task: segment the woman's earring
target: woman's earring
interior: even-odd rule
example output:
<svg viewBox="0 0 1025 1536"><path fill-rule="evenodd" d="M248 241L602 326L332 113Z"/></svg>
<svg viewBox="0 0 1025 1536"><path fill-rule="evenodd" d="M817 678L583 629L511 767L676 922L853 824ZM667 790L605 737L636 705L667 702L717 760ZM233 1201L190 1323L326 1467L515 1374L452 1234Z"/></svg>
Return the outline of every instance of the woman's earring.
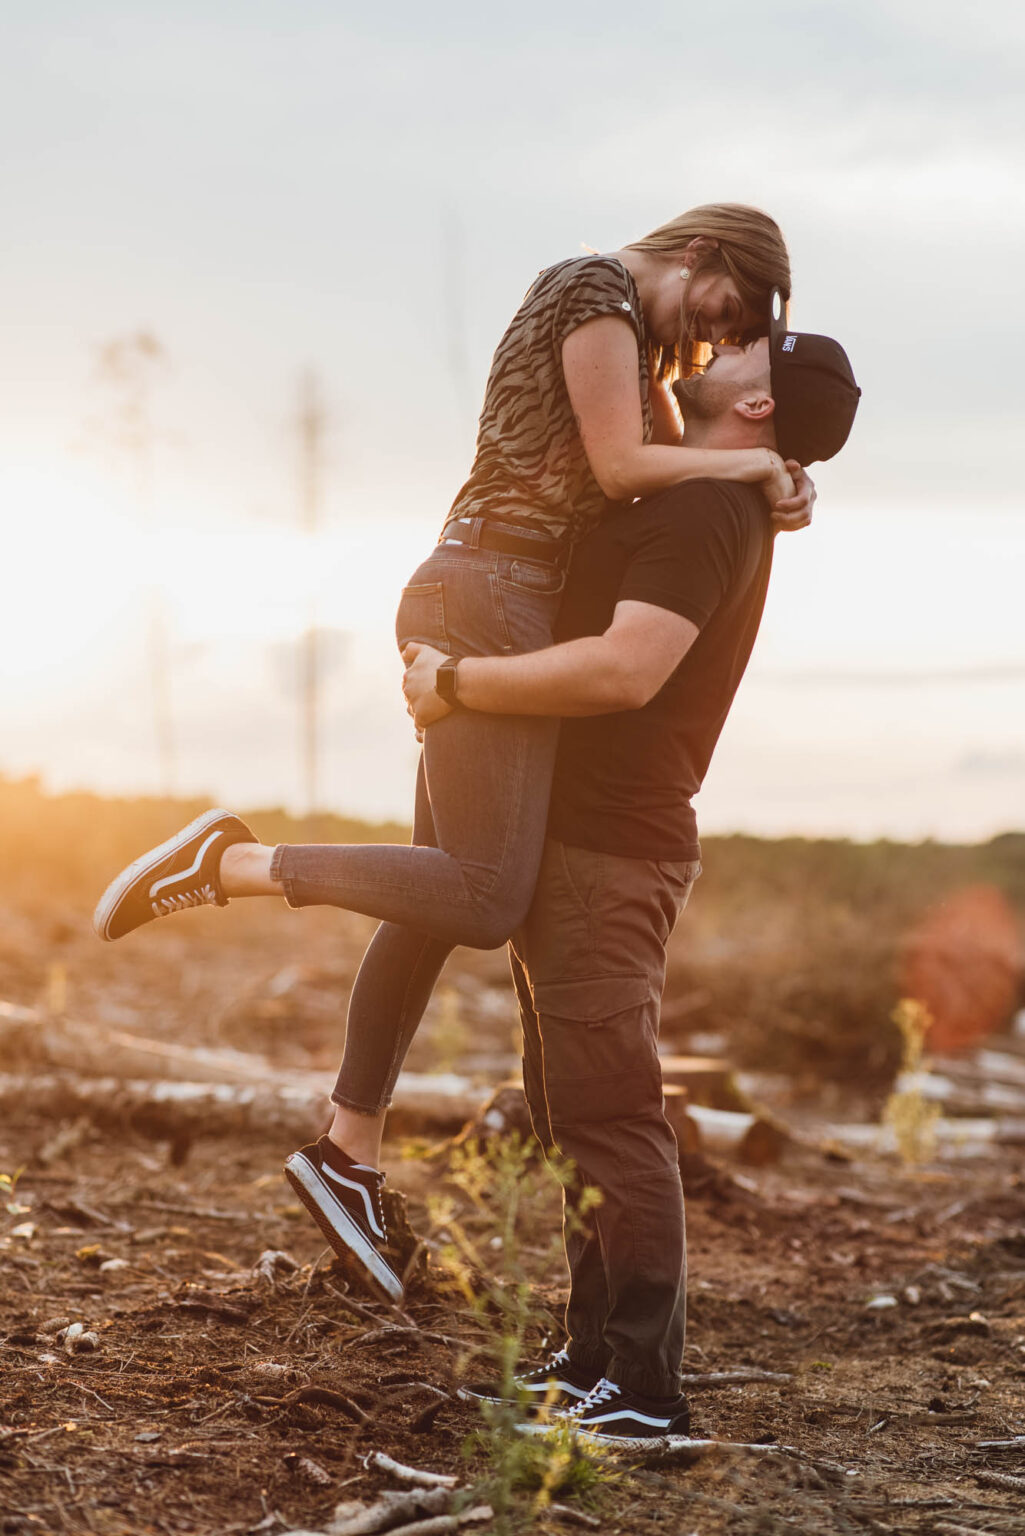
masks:
<svg viewBox="0 0 1025 1536"><path fill-rule="evenodd" d="M680 269L679 275L682 281L687 282L691 276L691 270L685 266Z"/></svg>

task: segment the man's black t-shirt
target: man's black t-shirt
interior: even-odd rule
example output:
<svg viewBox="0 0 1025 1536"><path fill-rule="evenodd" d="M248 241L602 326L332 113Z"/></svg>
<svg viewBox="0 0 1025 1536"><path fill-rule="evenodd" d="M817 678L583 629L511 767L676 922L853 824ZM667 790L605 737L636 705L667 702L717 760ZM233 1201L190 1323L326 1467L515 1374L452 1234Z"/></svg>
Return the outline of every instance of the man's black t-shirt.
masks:
<svg viewBox="0 0 1025 1536"><path fill-rule="evenodd" d="M685 861L701 856L691 796L697 794L748 661L762 615L771 566L772 534L767 505L760 490L746 485L704 479L675 487L608 518L576 548L556 635L561 640L605 632L618 602L631 599L667 609L692 621L701 631L682 661L652 700L642 709L562 721L548 834L568 844L630 857Z"/></svg>

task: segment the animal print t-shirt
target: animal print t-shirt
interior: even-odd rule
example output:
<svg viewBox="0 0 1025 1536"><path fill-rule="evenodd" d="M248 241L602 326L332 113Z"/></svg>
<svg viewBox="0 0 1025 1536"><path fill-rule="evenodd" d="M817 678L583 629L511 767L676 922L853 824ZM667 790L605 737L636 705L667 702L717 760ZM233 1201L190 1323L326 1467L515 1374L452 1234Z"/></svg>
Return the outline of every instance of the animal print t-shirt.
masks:
<svg viewBox="0 0 1025 1536"><path fill-rule="evenodd" d="M598 316L616 315L632 325L637 339L644 442L651 441L652 423L648 392L648 345L638 292L632 276L616 258L598 255L568 260L544 270L535 281L496 350L486 388L472 473L454 501L449 517L484 516L525 525L574 541L598 523L611 504L592 474L574 416L562 368L562 345L568 335L583 323Z"/></svg>

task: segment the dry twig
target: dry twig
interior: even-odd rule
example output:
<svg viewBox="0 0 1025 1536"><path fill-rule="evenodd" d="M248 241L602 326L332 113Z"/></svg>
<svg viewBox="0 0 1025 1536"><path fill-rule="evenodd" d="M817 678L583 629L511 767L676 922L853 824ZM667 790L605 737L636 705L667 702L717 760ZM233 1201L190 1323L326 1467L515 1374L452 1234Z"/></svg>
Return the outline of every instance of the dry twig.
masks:
<svg viewBox="0 0 1025 1536"><path fill-rule="evenodd" d="M454 1476L425 1471L401 1463L382 1452L374 1451L363 1459L364 1468L374 1468L391 1474L401 1480L413 1483L423 1487L431 1487L454 1488L459 1480Z"/></svg>

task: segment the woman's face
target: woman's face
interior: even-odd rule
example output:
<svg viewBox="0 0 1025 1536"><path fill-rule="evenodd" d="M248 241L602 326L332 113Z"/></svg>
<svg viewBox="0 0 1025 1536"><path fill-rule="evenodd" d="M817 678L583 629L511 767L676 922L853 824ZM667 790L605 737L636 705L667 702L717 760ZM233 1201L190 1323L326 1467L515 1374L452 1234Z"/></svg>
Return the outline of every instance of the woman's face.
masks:
<svg viewBox="0 0 1025 1536"><path fill-rule="evenodd" d="M726 337L739 335L754 328L763 317L755 314L746 306L734 281L726 272L713 270L696 273L688 285L685 301L685 311L696 340L713 344L721 341Z"/></svg>
<svg viewBox="0 0 1025 1536"><path fill-rule="evenodd" d="M677 345L680 332L680 306L682 297L687 320L696 341L714 343L757 327L765 318L753 312L746 306L734 281L726 272L714 268L697 272L686 284L679 274L679 267L674 264L667 272L659 291L653 313L648 318L650 333L658 344L669 346Z"/></svg>

